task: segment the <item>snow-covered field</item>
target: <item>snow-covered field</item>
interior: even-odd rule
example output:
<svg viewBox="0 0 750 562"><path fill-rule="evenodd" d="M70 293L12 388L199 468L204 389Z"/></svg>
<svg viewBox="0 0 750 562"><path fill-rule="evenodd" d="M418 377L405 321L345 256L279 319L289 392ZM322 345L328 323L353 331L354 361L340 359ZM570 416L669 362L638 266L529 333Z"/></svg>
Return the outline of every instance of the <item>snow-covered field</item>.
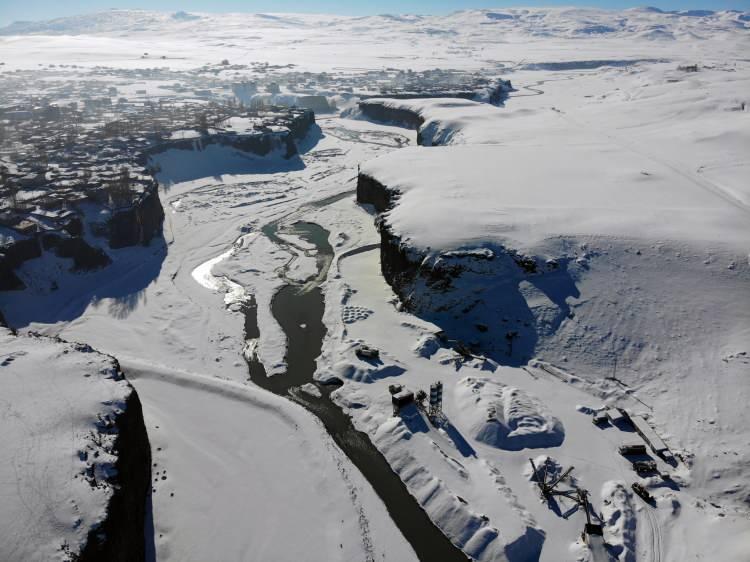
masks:
<svg viewBox="0 0 750 562"><path fill-rule="evenodd" d="M0 328L0 373L2 377L0 400L0 447L3 453L0 468L0 495L3 507L0 511L0 560L68 560L79 553L89 537L103 522L114 489L118 454L114 444L119 435L114 420L126 410L126 400L134 393L113 359L95 352L86 346L59 342L48 338L15 336L5 328Z"/></svg>
<svg viewBox="0 0 750 562"><path fill-rule="evenodd" d="M274 156L255 162L220 146L208 154L162 154L161 197L166 214L163 243L116 251L112 267L89 274L63 274L59 260L31 260L21 268L24 279L56 277L58 291L41 282L25 291L0 293L0 309L11 326L85 342L118 357L141 398L154 459L152 555L158 560L410 560L416 557L371 487L309 412L250 384L243 354L259 356L270 375L284 376L286 338L270 311L271 300L286 276L305 281L316 272L313 251L304 241L285 235L282 247L260 231L269 222L313 221L328 229L335 256L325 284L327 334L317 366L318 381L338 377L345 384L332 395L379 449L432 520L457 545L477 560L587 560L593 555L580 540L585 516L566 499L542 503L527 459L573 470L575 484L588 490L612 560L749 560L750 445L745 410L750 397L750 155L750 32L747 12L665 14L655 10L505 9L461 12L445 16L192 15L118 11L41 23L15 24L0 31L0 59L3 71L53 64L75 65L59 72L105 80L97 66L131 69L161 67L188 72L208 62L293 64L298 71L354 72L385 67L491 69L512 80L515 90L501 107L461 100L386 101L422 114L427 147L416 146L416 132L341 116L317 117L321 132L300 143L300 157L291 164ZM385 221L415 249L428 253L427 268L476 251L512 249L541 263L554 258L559 270L530 278L482 263L445 296L417 286L418 315L405 312L380 272L373 212L355 204L353 193L359 164L362 170L403 194ZM590 413L605 403L644 413L680 459L675 467L657 462L673 479L638 478L616 447L639 438L631 432L593 426ZM437 379L445 384L445 424L436 428L417 410L393 417L388 384L426 390ZM463 358L435 337L442 328L481 341L490 357ZM259 339L245 342L241 301L251 294L257 303ZM158 97L160 84L136 76L116 81L121 91L144 89ZM380 349L380 362L360 360L353 351L361 341ZM4 557L17 561L49 541L27 541ZM638 479L655 495L654 507L643 502L629 487ZM514 357L507 358L505 332L519 331ZM2 504L7 521L18 522L22 507ZM16 479L2 472L2 497ZM352 194L323 206L312 203L347 192ZM3 446L2 460L10 459L15 442ZM696 63L698 73L677 69Z"/></svg>

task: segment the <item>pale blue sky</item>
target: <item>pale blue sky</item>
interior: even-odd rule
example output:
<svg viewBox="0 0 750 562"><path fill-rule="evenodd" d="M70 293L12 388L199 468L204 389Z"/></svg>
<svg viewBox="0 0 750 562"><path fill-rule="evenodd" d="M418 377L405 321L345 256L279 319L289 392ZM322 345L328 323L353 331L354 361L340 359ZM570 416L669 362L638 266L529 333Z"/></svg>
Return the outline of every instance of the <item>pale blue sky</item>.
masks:
<svg viewBox="0 0 750 562"><path fill-rule="evenodd" d="M459 0L380 0L374 1L334 0L303 1L299 0L79 0L0 0L0 26L18 20L39 20L104 10L111 8L132 8L171 11L186 10L213 12L309 12L347 14L416 13L445 13L462 9L507 7L511 6L582 5L609 8L623 8L644 5L655 6L665 10L696 9L709 9L716 10L729 9L750 10L750 0L639 0L530 0L505 1Z"/></svg>

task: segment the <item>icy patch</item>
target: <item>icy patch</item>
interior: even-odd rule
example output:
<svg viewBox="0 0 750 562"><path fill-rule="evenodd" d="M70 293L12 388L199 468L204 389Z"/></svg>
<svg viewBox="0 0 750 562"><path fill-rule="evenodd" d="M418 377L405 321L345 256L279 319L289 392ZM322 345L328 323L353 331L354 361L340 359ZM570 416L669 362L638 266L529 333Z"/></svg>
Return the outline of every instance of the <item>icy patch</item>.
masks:
<svg viewBox="0 0 750 562"><path fill-rule="evenodd" d="M546 407L536 398L523 391L486 378L465 377L457 384L457 395L468 422L472 436L479 441L498 448L509 450L519 450L527 448L538 448L555 447L562 444L565 434L562 423L548 412Z"/></svg>
<svg viewBox="0 0 750 562"><path fill-rule="evenodd" d="M213 291L225 293L224 301L227 306L244 300L246 295L243 287L224 276L214 276L212 270L214 266L229 257L234 253L234 248L231 248L220 255L205 262L194 269L191 274L194 280L202 286Z"/></svg>

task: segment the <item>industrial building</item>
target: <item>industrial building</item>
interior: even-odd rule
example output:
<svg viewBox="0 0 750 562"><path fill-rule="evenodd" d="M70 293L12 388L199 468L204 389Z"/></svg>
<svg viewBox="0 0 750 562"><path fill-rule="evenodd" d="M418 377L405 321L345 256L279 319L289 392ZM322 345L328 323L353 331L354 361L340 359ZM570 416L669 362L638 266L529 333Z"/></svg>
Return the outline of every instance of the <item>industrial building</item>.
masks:
<svg viewBox="0 0 750 562"><path fill-rule="evenodd" d="M630 415L630 420L635 430L642 438L655 454L665 460L670 460L672 456L667 446L663 441L656 433L647 421L640 415Z"/></svg>

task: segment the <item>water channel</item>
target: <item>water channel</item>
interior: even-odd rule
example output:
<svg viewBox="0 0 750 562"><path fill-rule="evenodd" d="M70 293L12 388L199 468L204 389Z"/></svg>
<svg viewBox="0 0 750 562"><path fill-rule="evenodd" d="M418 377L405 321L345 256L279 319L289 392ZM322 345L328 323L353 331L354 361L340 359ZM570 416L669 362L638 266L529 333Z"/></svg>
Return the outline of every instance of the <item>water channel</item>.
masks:
<svg viewBox="0 0 750 562"><path fill-rule="evenodd" d="M285 246L290 244L278 234L291 234L316 247L317 275L301 283L290 280L272 297L271 310L287 337L287 373L268 378L261 362L248 359L250 378L258 386L299 403L319 418L335 442L364 476L384 503L392 519L422 562L465 562L469 559L446 538L444 534L435 526L382 455L371 442L367 435L355 429L350 418L331 400L330 394L337 387L318 385L322 395L318 397L299 390L300 385L312 382L326 329L322 321L325 306L324 297L320 285L325 279L333 257L333 249L328 241L329 232L315 223L299 221L281 230L280 220L263 227L263 233L278 245ZM245 308L245 323L246 339L258 338L257 308L252 300ZM348 192L313 204L318 208L352 194Z"/></svg>

